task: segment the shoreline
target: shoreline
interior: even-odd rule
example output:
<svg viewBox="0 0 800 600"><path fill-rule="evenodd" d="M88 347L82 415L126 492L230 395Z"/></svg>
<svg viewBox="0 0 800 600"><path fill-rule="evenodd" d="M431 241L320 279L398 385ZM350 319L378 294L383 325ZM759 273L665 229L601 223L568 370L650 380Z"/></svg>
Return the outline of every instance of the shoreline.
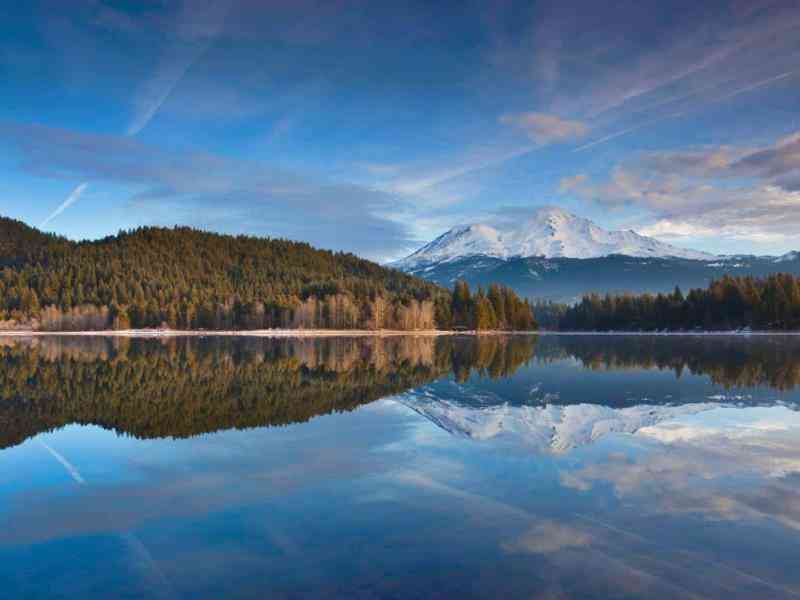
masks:
<svg viewBox="0 0 800 600"><path fill-rule="evenodd" d="M508 331L490 330L484 331L426 330L335 330L313 329L235 330L182 330L132 329L126 330L78 331L0 330L0 337L43 337L47 336L64 337L115 337L148 338L199 337L245 337L278 338L337 337L387 337L410 336L420 337L502 335L537 335L538 331Z"/></svg>
<svg viewBox="0 0 800 600"><path fill-rule="evenodd" d="M423 337L456 336L528 336L532 335L553 336L628 336L651 337L697 337L800 336L800 331L686 331L652 332L630 331L566 331L544 330L533 331L469 330L460 331L450 330L344 330L309 329L234 330L172 330L150 329L131 329L124 330L78 331L0 330L0 337L114 337L137 338L214 337L301 338L344 337L398 337L402 336Z"/></svg>
<svg viewBox="0 0 800 600"><path fill-rule="evenodd" d="M703 336L712 337L727 337L734 336L741 337L764 336L800 336L800 331L771 331L767 330L751 331L672 331L654 332L632 331L566 331L542 330L535 333L539 335L564 336L630 336L653 337L699 337Z"/></svg>

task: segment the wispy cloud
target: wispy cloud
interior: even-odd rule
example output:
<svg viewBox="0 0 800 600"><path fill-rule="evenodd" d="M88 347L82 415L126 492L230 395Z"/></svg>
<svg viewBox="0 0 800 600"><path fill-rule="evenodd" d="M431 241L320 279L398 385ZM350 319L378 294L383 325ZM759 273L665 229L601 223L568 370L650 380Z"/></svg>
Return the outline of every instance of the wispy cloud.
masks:
<svg viewBox="0 0 800 600"><path fill-rule="evenodd" d="M700 105L693 107L693 110L697 110L714 103L722 102L769 85L788 78L796 74L796 71L785 72L785 73L755 82L729 92L723 95L708 100ZM686 112L680 112L662 116L608 135L578 147L573 150L573 152L580 152L634 132L662 122L669 119L678 118L684 116Z"/></svg>
<svg viewBox="0 0 800 600"><path fill-rule="evenodd" d="M134 111L125 135L134 136L141 132L153 118L178 84L192 66L208 49L222 28L231 0L184 0L172 32L172 38L152 76L141 83L132 100ZM103 8L98 15L99 24L130 32L139 30L136 21L121 12ZM88 181L77 186L64 202L41 223L39 227L44 227L76 202L88 186Z"/></svg>
<svg viewBox="0 0 800 600"><path fill-rule="evenodd" d="M800 134L794 134L781 139L766 147L743 147L721 146L670 152L649 152L613 168L608 177L593 181L584 173L562 179L558 190L563 194L575 195L609 208L629 207L647 210L649 216L639 229L643 233L660 237L696 239L728 238L762 244L795 245L800 243L797 233L800 229Z"/></svg>
<svg viewBox="0 0 800 600"><path fill-rule="evenodd" d="M403 208L410 201L399 194L280 169L255 161L233 159L209 153L165 151L127 136L101 136L39 126L13 126L0 124L0 134L16 143L23 157L23 167L36 176L61 180L68 176L120 185L137 191L129 196L128 205L135 208L141 224L187 224L236 233L244 232L303 240L327 248L357 252L370 257L379 258L407 248L414 240L407 225L388 216ZM70 200L74 203L86 186L82 183Z"/></svg>
<svg viewBox="0 0 800 600"><path fill-rule="evenodd" d="M589 127L581 121L564 119L556 115L534 112L501 115L500 123L512 126L524 132L530 139L538 144L545 144L583 137L588 133Z"/></svg>
<svg viewBox="0 0 800 600"><path fill-rule="evenodd" d="M386 187L395 192L412 196L417 195L422 195L426 192L450 181L461 178L492 167L497 166L530 153L540 148L540 145L525 145L511 148L491 149L481 149L473 155L453 160L452 164L435 169L424 171L420 174L401 176L389 181Z"/></svg>

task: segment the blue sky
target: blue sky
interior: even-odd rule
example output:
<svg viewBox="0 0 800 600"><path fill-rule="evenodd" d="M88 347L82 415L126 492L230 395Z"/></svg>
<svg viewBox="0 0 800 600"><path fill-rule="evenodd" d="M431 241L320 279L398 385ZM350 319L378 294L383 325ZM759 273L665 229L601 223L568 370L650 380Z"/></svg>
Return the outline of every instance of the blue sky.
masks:
<svg viewBox="0 0 800 600"><path fill-rule="evenodd" d="M175 1L37 0L3 7L0 33L0 213L73 238L96 238L133 226L186 224L226 232L286 237L383 260L399 257L458 223L492 219L509 207L558 205L608 227L631 228L674 244L725 253L780 253L800 247L800 5L786 0L622 1L611 4L573 0L409 3L344 1L198 0Z"/></svg>

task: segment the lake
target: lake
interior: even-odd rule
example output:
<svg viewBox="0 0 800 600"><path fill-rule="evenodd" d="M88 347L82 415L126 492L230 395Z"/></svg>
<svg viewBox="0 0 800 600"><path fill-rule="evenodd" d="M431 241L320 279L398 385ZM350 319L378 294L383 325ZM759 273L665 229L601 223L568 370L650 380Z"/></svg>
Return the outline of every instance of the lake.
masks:
<svg viewBox="0 0 800 600"><path fill-rule="evenodd" d="M787 336L551 336L525 336L260 339L256 338L0 338L0 582L3 598L582 598L795 598L800 593L800 338Z"/></svg>

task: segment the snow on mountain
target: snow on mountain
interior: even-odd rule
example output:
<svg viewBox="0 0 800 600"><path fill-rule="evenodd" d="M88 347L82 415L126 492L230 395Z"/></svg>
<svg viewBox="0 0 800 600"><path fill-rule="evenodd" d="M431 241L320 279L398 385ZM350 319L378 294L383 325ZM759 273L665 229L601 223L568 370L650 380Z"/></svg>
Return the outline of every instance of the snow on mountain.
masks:
<svg viewBox="0 0 800 600"><path fill-rule="evenodd" d="M419 268L424 265L442 263L473 256L487 256L505 260L510 258L540 256L547 258L595 258L616 254L638 257L675 257L688 259L707 260L718 258L713 255L697 251L679 248L639 234L633 231L610 231L602 228L587 219L576 216L556 207L545 207L536 211L531 217L512 224L493 226L480 223L455 227L402 260L395 262L392 266L406 270Z"/></svg>
<svg viewBox="0 0 800 600"><path fill-rule="evenodd" d="M800 259L800 251L792 251L780 256L774 258L774 262L777 263L793 261Z"/></svg>
<svg viewBox="0 0 800 600"><path fill-rule="evenodd" d="M617 409L606 406L592 404L523 406L513 406L506 404L474 407L440 398L424 390L420 392L400 395L394 399L451 434L476 440L487 440L504 437L512 437L537 451L562 452L592 443L611 433L635 433L643 428L680 417L696 414L719 407L719 403L708 402L673 406L642 405Z"/></svg>

